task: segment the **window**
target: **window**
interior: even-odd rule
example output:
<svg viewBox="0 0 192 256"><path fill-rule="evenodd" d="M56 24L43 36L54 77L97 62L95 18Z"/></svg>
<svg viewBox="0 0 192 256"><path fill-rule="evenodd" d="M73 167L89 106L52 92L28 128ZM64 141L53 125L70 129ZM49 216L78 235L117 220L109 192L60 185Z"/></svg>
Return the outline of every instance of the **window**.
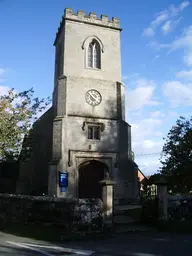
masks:
<svg viewBox="0 0 192 256"><path fill-rule="evenodd" d="M89 44L87 52L87 64L89 68L93 68L100 69L101 67L101 60L100 62L101 56L100 46L99 43L95 40L94 40Z"/></svg>
<svg viewBox="0 0 192 256"><path fill-rule="evenodd" d="M100 126L88 126L88 139L95 140L100 140Z"/></svg>

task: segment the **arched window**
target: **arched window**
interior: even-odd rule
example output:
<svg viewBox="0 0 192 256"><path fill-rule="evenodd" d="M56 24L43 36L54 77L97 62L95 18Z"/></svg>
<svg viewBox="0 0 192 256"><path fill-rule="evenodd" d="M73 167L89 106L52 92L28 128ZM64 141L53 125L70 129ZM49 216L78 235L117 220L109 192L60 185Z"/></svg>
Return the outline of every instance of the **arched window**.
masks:
<svg viewBox="0 0 192 256"><path fill-rule="evenodd" d="M91 43L90 41L87 51L87 64L89 68L93 68L100 69L101 67L101 51L99 43L95 40L93 39Z"/></svg>

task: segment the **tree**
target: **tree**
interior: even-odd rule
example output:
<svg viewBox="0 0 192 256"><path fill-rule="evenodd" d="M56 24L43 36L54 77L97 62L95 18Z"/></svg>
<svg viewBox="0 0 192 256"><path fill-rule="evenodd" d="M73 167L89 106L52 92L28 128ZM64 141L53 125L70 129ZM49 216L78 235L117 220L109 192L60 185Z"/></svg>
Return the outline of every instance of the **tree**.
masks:
<svg viewBox="0 0 192 256"><path fill-rule="evenodd" d="M38 118L40 114L47 106L50 102L50 98L38 100L40 99L33 97L34 92L33 89L29 89L29 90L18 93L11 89L7 95L0 96L0 161L17 160L20 154L21 148L27 145L22 145L24 137L28 135L31 129L33 124Z"/></svg>
<svg viewBox="0 0 192 256"><path fill-rule="evenodd" d="M176 125L172 127L167 136L166 141L163 147L162 156L163 160L161 161L162 165L160 172L160 174L166 176L169 186L173 193L189 193L192 189L192 117L188 120L182 116L176 121Z"/></svg>

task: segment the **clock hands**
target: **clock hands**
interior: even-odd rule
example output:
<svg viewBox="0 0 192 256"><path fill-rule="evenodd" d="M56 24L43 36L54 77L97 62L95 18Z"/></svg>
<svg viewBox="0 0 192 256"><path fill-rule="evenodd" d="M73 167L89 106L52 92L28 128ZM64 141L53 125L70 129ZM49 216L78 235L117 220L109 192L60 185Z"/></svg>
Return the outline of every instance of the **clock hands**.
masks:
<svg viewBox="0 0 192 256"><path fill-rule="evenodd" d="M96 93L90 92L89 93L90 97L95 101L98 101L98 97L96 96L95 98L94 94Z"/></svg>
<svg viewBox="0 0 192 256"><path fill-rule="evenodd" d="M87 92L86 97L87 103L91 105L95 106L99 104L100 104L101 100L101 96L100 93L94 90L91 90Z"/></svg>

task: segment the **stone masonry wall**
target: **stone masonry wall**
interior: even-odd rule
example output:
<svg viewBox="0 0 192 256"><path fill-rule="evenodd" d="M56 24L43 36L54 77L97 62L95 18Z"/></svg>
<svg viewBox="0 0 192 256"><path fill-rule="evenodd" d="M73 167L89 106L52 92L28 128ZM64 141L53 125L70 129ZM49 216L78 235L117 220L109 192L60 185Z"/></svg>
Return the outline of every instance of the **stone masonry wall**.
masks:
<svg viewBox="0 0 192 256"><path fill-rule="evenodd" d="M169 220L182 220L180 221L188 220L192 220L192 196L168 196L168 216Z"/></svg>
<svg viewBox="0 0 192 256"><path fill-rule="evenodd" d="M18 195L0 194L0 223L3 224L9 223L34 224L50 225L62 227L71 231L76 230L86 229L91 230L99 230L102 226L102 204L101 200L95 199L72 199L58 198L42 196L37 197Z"/></svg>

